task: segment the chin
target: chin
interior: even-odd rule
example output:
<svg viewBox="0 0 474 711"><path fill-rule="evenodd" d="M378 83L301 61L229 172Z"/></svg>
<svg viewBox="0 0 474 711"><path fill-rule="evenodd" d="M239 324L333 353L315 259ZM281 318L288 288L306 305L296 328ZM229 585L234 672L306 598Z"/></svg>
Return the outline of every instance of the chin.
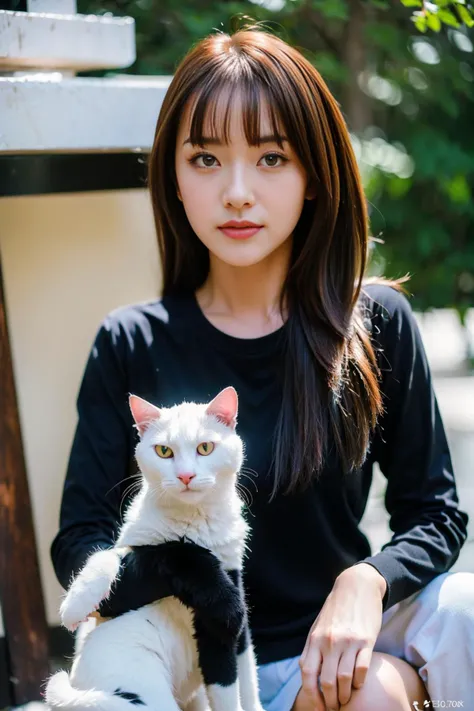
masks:
<svg viewBox="0 0 474 711"><path fill-rule="evenodd" d="M174 498L183 503L188 504L195 504L200 501L205 497L206 492L202 490L197 490L189 489L191 490L179 491L173 492Z"/></svg>
<svg viewBox="0 0 474 711"><path fill-rule="evenodd" d="M271 252L252 249L243 249L245 250L232 249L220 253L216 252L214 253L221 261L230 266L235 267L249 267L258 264L268 257Z"/></svg>

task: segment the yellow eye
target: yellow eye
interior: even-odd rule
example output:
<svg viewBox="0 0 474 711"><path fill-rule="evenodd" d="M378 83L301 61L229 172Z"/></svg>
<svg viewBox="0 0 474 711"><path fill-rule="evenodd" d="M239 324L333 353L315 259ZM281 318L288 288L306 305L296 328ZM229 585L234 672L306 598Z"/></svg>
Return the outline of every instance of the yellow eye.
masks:
<svg viewBox="0 0 474 711"><path fill-rule="evenodd" d="M173 457L173 453L172 449L166 446L162 445L155 445L155 450L157 454L160 458L169 458Z"/></svg>
<svg viewBox="0 0 474 711"><path fill-rule="evenodd" d="M199 444L197 448L197 451L200 455L205 456L209 455L214 449L214 443L210 442L204 442L200 444Z"/></svg>

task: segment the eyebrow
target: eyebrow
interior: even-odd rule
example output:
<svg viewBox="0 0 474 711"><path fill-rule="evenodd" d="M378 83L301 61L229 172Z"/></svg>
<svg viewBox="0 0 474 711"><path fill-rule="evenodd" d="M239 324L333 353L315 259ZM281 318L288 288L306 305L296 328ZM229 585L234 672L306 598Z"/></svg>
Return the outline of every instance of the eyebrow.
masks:
<svg viewBox="0 0 474 711"><path fill-rule="evenodd" d="M260 136L258 142L259 144L276 143L281 143L288 142L288 137L275 134ZM203 137L202 143L196 144L201 146L208 145L215 145L220 146L223 144L219 138L209 137ZM189 136L183 143L182 145L191 144L191 140Z"/></svg>

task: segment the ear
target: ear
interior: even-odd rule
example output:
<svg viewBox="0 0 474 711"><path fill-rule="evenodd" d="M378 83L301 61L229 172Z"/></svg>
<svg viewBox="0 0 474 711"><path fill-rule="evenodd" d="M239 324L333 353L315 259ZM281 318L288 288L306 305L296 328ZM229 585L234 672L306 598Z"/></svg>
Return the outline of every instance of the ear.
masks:
<svg viewBox="0 0 474 711"><path fill-rule="evenodd" d="M155 420L161 416L161 412L159 408L155 406L143 399L130 393L129 399L129 403L132 414L141 438L143 435L151 421Z"/></svg>
<svg viewBox="0 0 474 711"><path fill-rule="evenodd" d="M236 390L232 387L227 387L216 396L206 408L206 414L209 415L214 416L222 423L230 427L235 428L236 424L238 408L238 398Z"/></svg>

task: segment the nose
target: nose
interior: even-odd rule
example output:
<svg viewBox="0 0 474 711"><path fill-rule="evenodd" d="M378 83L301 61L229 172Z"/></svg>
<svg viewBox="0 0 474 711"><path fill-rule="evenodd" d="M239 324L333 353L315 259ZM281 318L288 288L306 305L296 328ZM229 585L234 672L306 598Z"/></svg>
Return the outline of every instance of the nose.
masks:
<svg viewBox="0 0 474 711"><path fill-rule="evenodd" d="M250 184L250 178L246 174L245 166L240 165L236 165L232 167L228 182L223 196L225 205L234 207L239 209L245 206L249 206L253 205L255 201Z"/></svg>
<svg viewBox="0 0 474 711"><path fill-rule="evenodd" d="M178 476L176 477L183 482L186 486L188 486L190 481L194 478L195 478L195 474L191 473L184 473L176 475Z"/></svg>

